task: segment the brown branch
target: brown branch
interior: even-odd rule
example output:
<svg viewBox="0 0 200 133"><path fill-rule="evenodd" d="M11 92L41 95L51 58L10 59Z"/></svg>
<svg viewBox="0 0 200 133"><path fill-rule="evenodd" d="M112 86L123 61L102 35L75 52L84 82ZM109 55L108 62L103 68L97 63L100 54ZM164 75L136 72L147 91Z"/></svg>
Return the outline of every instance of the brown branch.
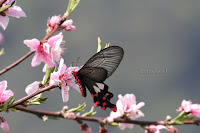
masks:
<svg viewBox="0 0 200 133"><path fill-rule="evenodd" d="M54 111L56 112L50 111L46 111L33 109L20 105L16 105L18 106L12 107L18 110L22 110L21 111L37 115L38 116L50 116L62 118L68 119L69 118L65 118L62 114L61 111ZM142 126L155 125L165 125L165 122L163 121L146 121L132 120L117 118L113 120L115 121L113 122L121 123L125 123L134 124ZM80 116L75 116L77 117L73 120L80 121L87 121L96 122L98 123L106 119L107 118L100 117L96 117ZM200 121L200 119L198 120L192 120L184 121L183 123L186 125L192 124L199 125ZM174 125L179 125L177 124L171 124ZM107 123L108 125L110 124L108 123Z"/></svg>
<svg viewBox="0 0 200 133"><path fill-rule="evenodd" d="M18 60L9 66L0 71L0 75L2 75L2 74L16 66L24 60L34 53L35 52L31 51L29 52Z"/></svg>
<svg viewBox="0 0 200 133"><path fill-rule="evenodd" d="M13 104L10 108L14 107L15 106L21 104L27 100L41 93L49 90L53 88L58 87L58 85L52 85L41 89L30 95L28 95L14 102Z"/></svg>

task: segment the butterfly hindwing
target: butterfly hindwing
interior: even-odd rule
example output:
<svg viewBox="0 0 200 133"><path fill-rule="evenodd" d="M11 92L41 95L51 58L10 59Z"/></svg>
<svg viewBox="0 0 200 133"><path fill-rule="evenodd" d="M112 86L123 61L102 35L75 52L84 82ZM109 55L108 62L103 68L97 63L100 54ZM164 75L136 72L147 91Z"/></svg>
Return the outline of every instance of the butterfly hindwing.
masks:
<svg viewBox="0 0 200 133"><path fill-rule="evenodd" d="M108 86L102 82L100 83L94 81L88 78L84 78L82 79L84 83L84 84L88 89L91 94L92 97L94 101L93 105L96 107L99 106L104 110L108 107L115 112L116 110L116 106L114 104L110 103L110 100L113 96L114 95L110 92L108 92Z"/></svg>
<svg viewBox="0 0 200 133"><path fill-rule="evenodd" d="M80 90L80 94L84 97L86 97L87 93L86 94L86 89L84 83L84 81L83 83L81 79L78 75L76 71L75 73L73 70L73 74L79 86Z"/></svg>

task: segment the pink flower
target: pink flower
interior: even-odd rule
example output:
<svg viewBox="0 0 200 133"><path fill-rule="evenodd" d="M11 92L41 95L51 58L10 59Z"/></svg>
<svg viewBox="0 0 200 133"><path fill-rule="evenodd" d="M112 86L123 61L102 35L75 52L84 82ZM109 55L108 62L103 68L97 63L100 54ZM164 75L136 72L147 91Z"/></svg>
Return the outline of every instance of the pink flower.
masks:
<svg viewBox="0 0 200 133"><path fill-rule="evenodd" d="M15 94L10 90L6 90L7 86L7 81L5 80L1 82L0 83L0 103L2 103L6 101L12 96Z"/></svg>
<svg viewBox="0 0 200 133"><path fill-rule="evenodd" d="M71 24L73 24L73 20L69 19L71 20L67 20L60 26L62 26L64 30L69 31L73 31L77 28Z"/></svg>
<svg viewBox="0 0 200 133"><path fill-rule="evenodd" d="M56 16L53 16L47 20L47 30L46 30L48 33L53 30L56 26L60 22L62 18L61 19L60 15ZM67 20L64 22L63 23L59 29L60 30L73 31L77 28L71 24L73 24L73 20Z"/></svg>
<svg viewBox="0 0 200 133"><path fill-rule="evenodd" d="M58 33L60 34L53 36L46 41L48 42L43 43L36 39L35 38L31 40L24 40L24 44L26 44L29 48L30 46L31 51L35 51L35 56L33 58L31 63L32 67L34 67L38 65L42 62L47 63L50 68L54 67L55 63L59 61L62 55L63 51L63 50L60 45L63 40L63 36L62 33Z"/></svg>
<svg viewBox="0 0 200 133"><path fill-rule="evenodd" d="M164 129L168 130L166 126L160 125L151 125L147 127L145 131L145 133L161 133L160 130L163 129Z"/></svg>
<svg viewBox="0 0 200 133"><path fill-rule="evenodd" d="M61 58L60 63L58 69L58 71L51 74L50 81L50 85L57 83L57 84L61 86L61 90L63 101L63 102L67 102L69 99L69 92L68 94L69 89L70 89L68 85L69 85L74 88L78 91L79 91L79 87L76 83L75 85L75 79L71 78L73 77L72 72L72 71L80 69L77 67L69 67L67 70L67 66L64 64L64 60L65 59Z"/></svg>
<svg viewBox="0 0 200 133"><path fill-rule="evenodd" d="M190 112L191 111L191 107L192 103L189 99L189 101L183 100L181 104L181 106L178 110L177 108L177 111L181 111L180 112L184 110L186 113Z"/></svg>
<svg viewBox="0 0 200 133"><path fill-rule="evenodd" d="M200 104L191 104L193 103L189 100L190 101L183 100L181 104L181 108L180 106L179 109L177 109L178 112L185 111L187 113L192 113L194 116L199 117L200 117Z"/></svg>
<svg viewBox="0 0 200 133"><path fill-rule="evenodd" d="M85 123L83 124L81 124L80 128L83 133L92 133L92 131L90 127Z"/></svg>
<svg viewBox="0 0 200 133"><path fill-rule="evenodd" d="M34 93L39 89L39 85L42 83L38 81L36 81L26 87L25 92L29 95L33 94Z"/></svg>
<svg viewBox="0 0 200 133"><path fill-rule="evenodd" d="M200 117L200 104L192 104L191 107L191 112L194 116L199 117Z"/></svg>
<svg viewBox="0 0 200 133"><path fill-rule="evenodd" d="M5 119L4 118L0 116L0 125L2 129L4 132L5 133L9 133L9 126Z"/></svg>
<svg viewBox="0 0 200 133"><path fill-rule="evenodd" d="M121 94L119 95L118 96L119 99L116 104L117 108L117 111L115 112L112 111L110 114L110 116L108 120L108 121L112 122L112 120L110 117L112 117L113 119L116 118L122 117L124 116L128 118L134 120L132 119L136 119L140 117L144 117L144 115L139 109L145 105L145 103L143 102L138 103L140 104L136 104L136 99L134 94L127 94L123 97ZM133 128L133 124L131 124L119 123L119 126L121 130L122 130L126 128ZM130 115L128 116L125 115Z"/></svg>
<svg viewBox="0 0 200 133"><path fill-rule="evenodd" d="M2 11L0 15L0 26L5 30L9 22L9 17L7 16L10 16L18 18L22 17L26 17L26 15L24 11L18 6L15 6L15 4L13 5L6 10ZM11 5L14 1L15 0L8 0L0 6L0 8L1 8L7 5ZM0 0L1 3L3 0Z"/></svg>

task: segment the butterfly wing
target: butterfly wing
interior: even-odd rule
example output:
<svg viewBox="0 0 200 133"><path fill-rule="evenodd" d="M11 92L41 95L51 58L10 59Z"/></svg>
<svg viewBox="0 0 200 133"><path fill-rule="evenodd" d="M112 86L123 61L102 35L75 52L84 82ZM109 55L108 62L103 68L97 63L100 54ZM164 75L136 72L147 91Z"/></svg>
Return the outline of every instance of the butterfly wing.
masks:
<svg viewBox="0 0 200 133"><path fill-rule="evenodd" d="M107 77L107 70L103 69L105 68L95 67L83 67L85 68L80 69L77 74L79 78L83 78L82 77L93 79L91 80L98 82L103 82Z"/></svg>
<svg viewBox="0 0 200 133"><path fill-rule="evenodd" d="M110 92L108 92L108 86L102 82L98 83L100 82L95 82L95 81L89 78L84 77L82 80L84 83L84 84L88 89L91 94L92 97L94 101L93 105L96 107L99 106L104 110L108 107L111 108L112 111L116 112L117 108L115 107L117 106L111 103L110 104L110 100L113 96L114 95Z"/></svg>
<svg viewBox="0 0 200 133"><path fill-rule="evenodd" d="M96 67L101 68L105 68L103 69L107 70L107 78L110 77L117 68L121 61L123 57L124 53L123 49L121 47L117 46L111 46L109 47L104 49L97 53L88 60L82 68L82 69L87 68Z"/></svg>

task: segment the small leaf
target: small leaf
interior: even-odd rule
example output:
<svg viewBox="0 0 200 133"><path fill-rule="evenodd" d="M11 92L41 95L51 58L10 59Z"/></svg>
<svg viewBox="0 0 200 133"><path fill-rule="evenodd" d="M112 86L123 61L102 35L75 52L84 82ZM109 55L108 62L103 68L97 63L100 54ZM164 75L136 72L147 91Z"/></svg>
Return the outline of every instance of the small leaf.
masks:
<svg viewBox="0 0 200 133"><path fill-rule="evenodd" d="M4 53L5 54L4 48L3 47L0 51L0 55L1 57Z"/></svg>
<svg viewBox="0 0 200 133"><path fill-rule="evenodd" d="M118 126L118 123L116 122L114 122L109 125L111 126Z"/></svg>
<svg viewBox="0 0 200 133"><path fill-rule="evenodd" d="M83 104L78 106L78 107L70 109L70 110L67 111L71 112L79 112L83 111L83 110L86 106L86 104L84 102Z"/></svg>
<svg viewBox="0 0 200 133"><path fill-rule="evenodd" d="M101 51L102 50L101 45L101 40L99 36L98 38L98 44L97 53Z"/></svg>
<svg viewBox="0 0 200 133"><path fill-rule="evenodd" d="M13 112L20 112L20 110L12 109Z"/></svg>
<svg viewBox="0 0 200 133"><path fill-rule="evenodd" d="M6 111L8 107L8 102L5 102L1 107L1 111Z"/></svg>
<svg viewBox="0 0 200 133"><path fill-rule="evenodd" d="M178 120L174 122L172 123L174 124L176 124L181 125L185 123L182 121L178 121Z"/></svg>
<svg viewBox="0 0 200 133"><path fill-rule="evenodd" d="M0 12L2 12L7 10L12 6L10 5L6 5L0 8Z"/></svg>
<svg viewBox="0 0 200 133"><path fill-rule="evenodd" d="M49 68L47 64L46 65L46 70L45 75L44 84L47 84L48 83L50 79L51 73L53 73L55 69L55 67L54 67L51 69Z"/></svg>
<svg viewBox="0 0 200 133"><path fill-rule="evenodd" d="M48 119L55 120L59 120L59 118L57 117L49 116Z"/></svg>
<svg viewBox="0 0 200 133"><path fill-rule="evenodd" d="M173 121L181 120L181 119L185 117L186 112L184 111L182 111L177 117L172 120Z"/></svg>
<svg viewBox="0 0 200 133"><path fill-rule="evenodd" d="M80 2L80 0L69 0L68 7L66 13L65 12L64 17L68 17L78 5Z"/></svg>
<svg viewBox="0 0 200 133"><path fill-rule="evenodd" d="M90 111L83 114L82 116L93 116L97 113L95 112L94 111L94 107L92 106Z"/></svg>
<svg viewBox="0 0 200 133"><path fill-rule="evenodd" d="M110 43L111 42L107 43L106 44L105 48L106 48L110 47Z"/></svg>
<svg viewBox="0 0 200 133"><path fill-rule="evenodd" d="M37 98L32 100L28 103L31 105L36 105L45 104L45 100L46 101L49 99L47 98Z"/></svg>

